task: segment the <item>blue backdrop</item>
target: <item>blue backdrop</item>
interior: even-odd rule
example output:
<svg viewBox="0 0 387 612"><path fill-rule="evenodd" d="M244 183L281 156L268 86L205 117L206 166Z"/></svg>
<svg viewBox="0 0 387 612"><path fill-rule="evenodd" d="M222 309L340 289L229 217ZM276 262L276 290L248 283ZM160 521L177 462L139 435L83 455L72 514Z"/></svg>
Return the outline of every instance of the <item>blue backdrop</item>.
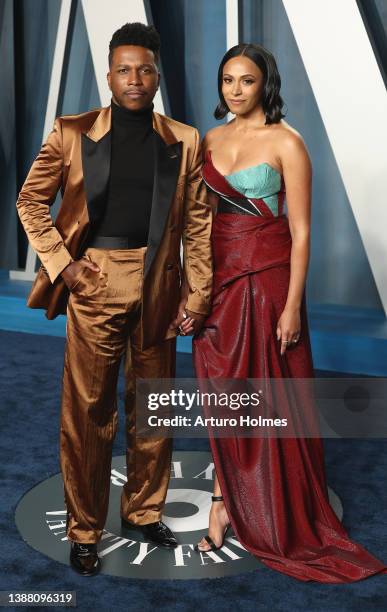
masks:
<svg viewBox="0 0 387 612"><path fill-rule="evenodd" d="M288 110L286 120L302 133L311 155L314 169L312 245L312 256L307 288L310 303L373 308L381 312L381 305L369 265L316 102L281 0L240 0L240 40L262 43L276 55L283 83L283 94ZM1 65L0 74L2 89L0 100L0 184L1 196L0 219L0 268L24 267L26 240L16 218L15 203L18 192L30 165L40 146L55 38L61 0L0 0ZM165 89L169 99L167 110L177 119L197 126L202 135L216 123L212 113L217 101L216 82L217 67L226 47L226 0L151 0L149 9L162 38L162 65ZM84 111L100 105L80 0L73 0L74 22L67 73L59 114L71 114ZM367 25L385 35L387 28L387 3L383 0L372 1L373 12ZM128 20L130 20L130 2L128 2Z"/></svg>

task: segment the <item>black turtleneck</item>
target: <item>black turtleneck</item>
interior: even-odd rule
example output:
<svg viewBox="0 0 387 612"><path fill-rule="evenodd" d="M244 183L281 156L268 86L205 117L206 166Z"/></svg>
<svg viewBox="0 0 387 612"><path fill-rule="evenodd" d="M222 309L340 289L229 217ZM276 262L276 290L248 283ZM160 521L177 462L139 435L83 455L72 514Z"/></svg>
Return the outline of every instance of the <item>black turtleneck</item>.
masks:
<svg viewBox="0 0 387 612"><path fill-rule="evenodd" d="M129 248L138 248L147 245L152 199L154 175L154 158L152 117L153 105L140 111L132 111L119 106L112 101L112 138L110 176L105 212L97 231L97 236L123 236L129 238Z"/></svg>

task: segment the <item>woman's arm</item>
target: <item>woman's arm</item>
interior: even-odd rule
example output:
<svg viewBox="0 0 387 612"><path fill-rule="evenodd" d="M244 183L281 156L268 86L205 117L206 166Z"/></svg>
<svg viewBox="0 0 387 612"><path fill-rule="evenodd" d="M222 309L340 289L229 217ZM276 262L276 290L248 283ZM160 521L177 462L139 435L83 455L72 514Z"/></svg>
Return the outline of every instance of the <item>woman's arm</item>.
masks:
<svg viewBox="0 0 387 612"><path fill-rule="evenodd" d="M278 322L277 337L281 342L281 354L284 354L288 344L298 340L301 329L300 310L305 284L309 260L310 246L311 198L311 186L312 170L309 156L301 136L290 130L283 139L281 145L281 159L286 190L286 196L289 224L292 241L290 268L290 280L287 298L284 310Z"/></svg>

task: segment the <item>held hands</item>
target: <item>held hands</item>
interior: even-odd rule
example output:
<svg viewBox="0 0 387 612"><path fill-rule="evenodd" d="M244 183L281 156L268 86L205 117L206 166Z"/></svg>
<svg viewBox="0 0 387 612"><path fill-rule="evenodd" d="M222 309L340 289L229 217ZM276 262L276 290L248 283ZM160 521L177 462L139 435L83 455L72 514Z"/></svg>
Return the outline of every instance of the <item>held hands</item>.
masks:
<svg viewBox="0 0 387 612"><path fill-rule="evenodd" d="M203 325L206 316L185 309L186 317L182 322L179 327L180 335L190 335L194 334L194 335L198 334Z"/></svg>
<svg viewBox="0 0 387 612"><path fill-rule="evenodd" d="M82 269L86 267L90 269L95 272L99 272L100 270L99 266L93 262L88 259L85 256L78 260L71 263L62 271L61 275L67 287L70 291L75 285L80 275L81 275Z"/></svg>
<svg viewBox="0 0 387 612"><path fill-rule="evenodd" d="M285 308L278 321L276 333L277 333L277 340L281 342L281 347L280 351L282 356L285 353L286 349L297 343L299 339L301 331L301 321L299 308L292 309L288 308Z"/></svg>
<svg viewBox="0 0 387 612"><path fill-rule="evenodd" d="M177 315L170 325L170 329L174 329L178 328L180 335L188 335L197 334L200 330L205 320L205 316L193 312L185 309L186 298L180 301Z"/></svg>

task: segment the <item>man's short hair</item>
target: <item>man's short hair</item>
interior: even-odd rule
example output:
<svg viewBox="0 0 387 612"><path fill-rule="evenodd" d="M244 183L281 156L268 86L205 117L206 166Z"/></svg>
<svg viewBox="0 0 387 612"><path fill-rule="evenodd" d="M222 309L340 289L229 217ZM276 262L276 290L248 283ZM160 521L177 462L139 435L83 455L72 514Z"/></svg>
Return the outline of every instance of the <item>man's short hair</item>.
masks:
<svg viewBox="0 0 387 612"><path fill-rule="evenodd" d="M127 45L137 45L151 50L154 54L156 63L158 63L160 54L160 38L158 33L154 26L137 22L133 23L126 23L114 33L109 45L109 67L111 63L114 49L120 46Z"/></svg>

